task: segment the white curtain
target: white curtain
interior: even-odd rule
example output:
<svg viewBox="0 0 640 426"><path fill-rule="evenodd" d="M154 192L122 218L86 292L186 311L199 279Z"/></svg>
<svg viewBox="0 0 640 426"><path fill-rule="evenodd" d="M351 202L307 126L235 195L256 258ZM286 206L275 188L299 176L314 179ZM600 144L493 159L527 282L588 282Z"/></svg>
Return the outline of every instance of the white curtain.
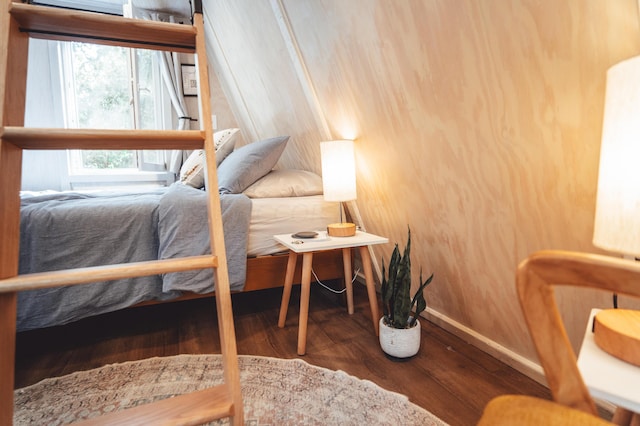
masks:
<svg viewBox="0 0 640 426"><path fill-rule="evenodd" d="M181 64L179 60L178 53L174 52L157 51L159 65L161 74L167 91L170 97L172 105L178 117L178 121L177 130L188 130L190 127L190 118L187 110L183 92L181 70ZM169 162L167 166L168 171L178 174L183 163L189 155L191 151L183 150L171 150L169 158ZM162 21L163 17L158 13L141 9L134 9L133 13L135 17L157 21ZM170 16L164 19L170 22L175 23L175 16Z"/></svg>
<svg viewBox="0 0 640 426"><path fill-rule="evenodd" d="M158 54L161 73L166 87L171 99L172 104L178 116L178 121L177 130L188 130L190 127L190 119L183 94L180 64L177 53L173 52L163 52L159 51ZM168 170L176 174L178 174L183 163L189 155L190 151L180 150L172 150L168 166Z"/></svg>

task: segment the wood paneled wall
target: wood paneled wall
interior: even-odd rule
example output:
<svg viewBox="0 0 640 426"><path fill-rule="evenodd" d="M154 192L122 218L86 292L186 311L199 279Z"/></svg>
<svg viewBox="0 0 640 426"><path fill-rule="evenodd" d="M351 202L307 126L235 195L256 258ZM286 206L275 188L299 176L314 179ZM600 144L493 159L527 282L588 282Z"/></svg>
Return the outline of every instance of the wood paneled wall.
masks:
<svg viewBox="0 0 640 426"><path fill-rule="evenodd" d="M439 321L467 330L479 344L537 362L515 297L514 274L518 262L537 249L566 249L596 252L591 244L606 71L612 64L640 53L640 28L636 1L532 0L349 0L218 0L205 4L212 65L246 141L282 134L292 135L280 165L320 171L319 142L331 138L355 138L358 172L358 207L366 229L404 245L408 225L412 232L412 260L416 282L419 268L436 276L426 295L429 307ZM573 343L578 346L590 306L609 304L609 295L566 292L558 295ZM375 258L390 257L391 244L375 249Z"/></svg>

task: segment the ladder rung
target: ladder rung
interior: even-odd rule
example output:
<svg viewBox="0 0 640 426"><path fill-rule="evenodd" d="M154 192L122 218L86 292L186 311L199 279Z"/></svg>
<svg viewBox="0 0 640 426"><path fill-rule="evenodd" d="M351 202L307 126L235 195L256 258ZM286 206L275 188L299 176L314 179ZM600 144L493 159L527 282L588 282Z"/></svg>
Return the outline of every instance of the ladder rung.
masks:
<svg viewBox="0 0 640 426"><path fill-rule="evenodd" d="M234 406L231 399L229 389L225 384L215 387L169 398L94 418L73 424L86 426L93 425L180 425L192 425L201 424L225 417L234 416Z"/></svg>
<svg viewBox="0 0 640 426"><path fill-rule="evenodd" d="M204 144L205 135L203 131L197 130L123 130L40 128L9 127L0 128L0 137L24 149L160 149L201 149Z"/></svg>
<svg viewBox="0 0 640 426"><path fill-rule="evenodd" d="M172 259L167 259L98 266L36 273L20 275L6 279L0 280L0 293L5 293L48 288L70 285L75 285L152 275L191 270L218 267L218 257L213 255L204 255L202 256L194 256Z"/></svg>
<svg viewBox="0 0 640 426"><path fill-rule="evenodd" d="M127 18L103 14L16 3L11 3L10 13L19 24L21 30L29 32L32 37L56 40L78 41L121 46L194 53L195 49L195 42L196 30L192 25L175 24Z"/></svg>

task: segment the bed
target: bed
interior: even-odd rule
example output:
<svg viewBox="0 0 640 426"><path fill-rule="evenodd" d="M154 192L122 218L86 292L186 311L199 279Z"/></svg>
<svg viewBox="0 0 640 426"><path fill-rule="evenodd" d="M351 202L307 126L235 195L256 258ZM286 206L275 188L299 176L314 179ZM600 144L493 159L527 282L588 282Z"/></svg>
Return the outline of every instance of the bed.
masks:
<svg viewBox="0 0 640 426"><path fill-rule="evenodd" d="M206 208L207 194L193 173L198 167L188 160L184 165L180 181L166 188L134 192L22 192L21 197L21 231L19 273L23 274L98 265L132 262L207 254L210 250ZM253 143L227 153L221 152L218 158L218 181L231 291L251 291L283 286L287 257L283 248L272 237L277 234L302 230L318 230L339 219L338 204L324 201L320 176L301 170L272 170L286 143L273 139ZM214 292L213 271L206 269L94 283L87 285L25 291L18 294L17 331L23 331L63 324L87 317L139 305L211 296ZM340 252L326 252L315 258L314 267L321 280L337 279L343 275ZM195 151L189 158L198 158ZM295 279L300 282L300 270Z"/></svg>

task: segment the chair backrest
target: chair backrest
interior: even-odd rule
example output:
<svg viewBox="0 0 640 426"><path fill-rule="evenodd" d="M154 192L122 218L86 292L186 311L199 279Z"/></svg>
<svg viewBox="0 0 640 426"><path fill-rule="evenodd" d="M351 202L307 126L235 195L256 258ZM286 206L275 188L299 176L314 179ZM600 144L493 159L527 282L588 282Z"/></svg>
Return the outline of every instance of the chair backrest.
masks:
<svg viewBox="0 0 640 426"><path fill-rule="evenodd" d="M554 287L562 285L595 288L620 294L640 297L640 262L605 256L565 251L540 251L533 254L519 264L517 271L516 284L520 303L541 364L554 400L561 404L597 415L596 406L584 383L577 366L576 356L568 338L556 304Z"/></svg>

